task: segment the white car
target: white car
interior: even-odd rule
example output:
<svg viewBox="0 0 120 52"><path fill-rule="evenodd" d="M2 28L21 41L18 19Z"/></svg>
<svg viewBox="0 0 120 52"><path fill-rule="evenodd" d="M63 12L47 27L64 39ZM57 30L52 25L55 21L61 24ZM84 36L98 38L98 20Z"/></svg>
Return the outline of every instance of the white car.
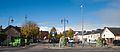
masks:
<svg viewBox="0 0 120 52"><path fill-rule="evenodd" d="M69 39L69 42L74 42L74 39Z"/></svg>

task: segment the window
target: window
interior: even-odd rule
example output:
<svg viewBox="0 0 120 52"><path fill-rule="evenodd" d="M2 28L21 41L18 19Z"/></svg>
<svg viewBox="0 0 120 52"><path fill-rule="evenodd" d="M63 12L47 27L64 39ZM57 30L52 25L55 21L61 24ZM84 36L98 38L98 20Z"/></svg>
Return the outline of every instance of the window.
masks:
<svg viewBox="0 0 120 52"><path fill-rule="evenodd" d="M90 36L87 37L90 38Z"/></svg>

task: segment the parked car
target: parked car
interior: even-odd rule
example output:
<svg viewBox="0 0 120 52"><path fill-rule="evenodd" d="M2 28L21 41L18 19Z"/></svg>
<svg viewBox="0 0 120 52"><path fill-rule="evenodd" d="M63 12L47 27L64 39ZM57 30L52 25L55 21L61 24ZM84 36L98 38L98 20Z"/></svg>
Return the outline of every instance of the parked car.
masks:
<svg viewBox="0 0 120 52"><path fill-rule="evenodd" d="M120 46L120 40L114 40L113 42L114 46Z"/></svg>
<svg viewBox="0 0 120 52"><path fill-rule="evenodd" d="M83 42L79 40L81 39L76 39L75 38L74 43L81 43Z"/></svg>
<svg viewBox="0 0 120 52"><path fill-rule="evenodd" d="M56 43L59 43L59 40L61 39L56 39Z"/></svg>
<svg viewBox="0 0 120 52"><path fill-rule="evenodd" d="M74 39L69 39L69 41L67 42L72 43L70 42L74 43Z"/></svg>
<svg viewBox="0 0 120 52"><path fill-rule="evenodd" d="M59 43L59 39L49 39L49 41L47 42L51 43L56 42L54 43Z"/></svg>

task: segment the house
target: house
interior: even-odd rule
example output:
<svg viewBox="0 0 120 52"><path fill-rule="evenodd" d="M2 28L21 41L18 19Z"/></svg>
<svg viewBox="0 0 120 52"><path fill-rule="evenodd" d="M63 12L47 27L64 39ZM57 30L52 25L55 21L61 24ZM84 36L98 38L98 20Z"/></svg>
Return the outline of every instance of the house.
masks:
<svg viewBox="0 0 120 52"><path fill-rule="evenodd" d="M19 38L21 34L20 29L20 27L10 25L4 29L5 36L6 34L7 36L10 40L10 41L16 38Z"/></svg>
<svg viewBox="0 0 120 52"><path fill-rule="evenodd" d="M85 33L85 35L84 35L87 40L85 41L89 42L96 43L96 41L97 41L100 36L101 38L101 34L103 31L103 29L96 29L98 30L87 31L89 32Z"/></svg>
<svg viewBox="0 0 120 52"><path fill-rule="evenodd" d="M108 44L112 44L114 40L120 40L120 28L112 27L105 27L104 30L101 35L102 35L102 38L107 41L108 41Z"/></svg>
<svg viewBox="0 0 120 52"><path fill-rule="evenodd" d="M2 24L0 27L0 42L1 42L5 42L3 41L7 39L7 35L4 34L4 29L2 29ZM2 43L0 43L0 44L1 44Z"/></svg>
<svg viewBox="0 0 120 52"><path fill-rule="evenodd" d="M103 30L104 29L98 29L96 30L88 31L84 31L83 40L87 42L89 42L89 41L93 43L97 43L95 42L99 39L97 38L100 37ZM81 32L77 34L80 34L75 36L74 37L78 36L77 37L81 42L82 40L82 33Z"/></svg>
<svg viewBox="0 0 120 52"><path fill-rule="evenodd" d="M47 31L40 31L40 38L43 39L48 39L49 32Z"/></svg>

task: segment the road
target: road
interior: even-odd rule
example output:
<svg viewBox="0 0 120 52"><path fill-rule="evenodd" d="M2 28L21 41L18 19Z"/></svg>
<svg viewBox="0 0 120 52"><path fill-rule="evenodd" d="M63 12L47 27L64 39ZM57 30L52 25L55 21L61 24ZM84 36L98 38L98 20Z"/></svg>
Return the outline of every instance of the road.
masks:
<svg viewBox="0 0 120 52"><path fill-rule="evenodd" d="M17 49L10 49L4 50L0 50L0 52L120 52L120 48L73 48L59 49L50 49L48 48L48 44L42 43L38 43L37 45L29 48Z"/></svg>

